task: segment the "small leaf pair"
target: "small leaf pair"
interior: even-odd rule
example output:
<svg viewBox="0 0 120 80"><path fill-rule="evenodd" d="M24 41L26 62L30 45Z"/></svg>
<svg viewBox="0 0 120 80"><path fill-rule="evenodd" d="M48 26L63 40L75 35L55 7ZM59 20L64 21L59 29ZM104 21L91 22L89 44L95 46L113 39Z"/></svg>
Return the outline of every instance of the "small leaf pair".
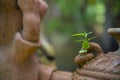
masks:
<svg viewBox="0 0 120 80"><path fill-rule="evenodd" d="M82 43L82 47L80 51L78 52L81 53L86 53L88 49L90 46L89 41L95 38L96 38L96 36L89 38L88 37L89 34L92 34L92 32L87 32L89 33L86 32L81 33L73 34L72 36L76 37L80 36L84 39L77 40L74 42L81 42Z"/></svg>

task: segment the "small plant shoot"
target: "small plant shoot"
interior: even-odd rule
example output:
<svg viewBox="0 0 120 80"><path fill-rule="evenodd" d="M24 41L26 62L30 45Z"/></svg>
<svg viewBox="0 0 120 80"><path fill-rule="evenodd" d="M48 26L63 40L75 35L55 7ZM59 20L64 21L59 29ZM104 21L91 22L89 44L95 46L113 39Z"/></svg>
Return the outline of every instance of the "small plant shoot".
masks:
<svg viewBox="0 0 120 80"><path fill-rule="evenodd" d="M81 37L82 39L74 41L77 42L81 42L82 43L82 47L80 51L79 52L80 54L85 53L87 53L87 51L90 46L89 41L95 38L96 36L88 38L88 35L93 33L91 32L86 33L88 32L84 32L80 33L74 34L71 36L77 37Z"/></svg>

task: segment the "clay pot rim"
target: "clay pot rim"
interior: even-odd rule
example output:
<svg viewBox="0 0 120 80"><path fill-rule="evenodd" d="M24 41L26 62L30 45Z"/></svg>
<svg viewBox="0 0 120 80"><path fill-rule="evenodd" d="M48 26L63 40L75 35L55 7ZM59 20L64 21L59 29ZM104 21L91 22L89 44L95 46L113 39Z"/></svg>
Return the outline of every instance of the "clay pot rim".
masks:
<svg viewBox="0 0 120 80"><path fill-rule="evenodd" d="M108 31L108 33L112 34L116 34L115 33L117 34L120 33L120 28L109 28Z"/></svg>

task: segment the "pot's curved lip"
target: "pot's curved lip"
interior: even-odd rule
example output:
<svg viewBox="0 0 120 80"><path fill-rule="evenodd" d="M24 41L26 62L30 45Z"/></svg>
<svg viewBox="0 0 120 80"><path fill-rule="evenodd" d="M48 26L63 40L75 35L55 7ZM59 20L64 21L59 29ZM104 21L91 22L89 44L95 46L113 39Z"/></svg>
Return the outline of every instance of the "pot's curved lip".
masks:
<svg viewBox="0 0 120 80"><path fill-rule="evenodd" d="M107 32L110 33L115 34L113 33L118 33L116 34L120 33L120 28L109 28Z"/></svg>
<svg viewBox="0 0 120 80"><path fill-rule="evenodd" d="M117 40L120 40L120 28L109 28L107 32L113 37Z"/></svg>

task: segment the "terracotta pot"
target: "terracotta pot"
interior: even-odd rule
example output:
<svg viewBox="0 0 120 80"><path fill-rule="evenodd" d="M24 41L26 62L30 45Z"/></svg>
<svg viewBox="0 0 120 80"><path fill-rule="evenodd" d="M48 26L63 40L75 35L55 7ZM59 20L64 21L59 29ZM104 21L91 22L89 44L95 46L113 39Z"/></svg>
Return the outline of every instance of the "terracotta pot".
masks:
<svg viewBox="0 0 120 80"><path fill-rule="evenodd" d="M88 60L86 60L87 57L84 55L83 54L80 58L79 54L75 59L75 63L79 65L82 64L83 64L83 67L79 67L73 74L72 79L75 80L120 80L120 49L116 50L118 51L112 52L107 53L109 54L104 54L102 51L101 47L97 44L96 43L92 43L91 45L90 43L91 48L90 50L96 51L96 55L97 53L96 57L95 55L90 53L90 55L88 52L87 56L88 55ZM120 46L120 28L111 28L108 30L108 34L109 33L114 37L116 38L119 46ZM84 56L84 60L83 58ZM86 62L88 63L85 63Z"/></svg>

